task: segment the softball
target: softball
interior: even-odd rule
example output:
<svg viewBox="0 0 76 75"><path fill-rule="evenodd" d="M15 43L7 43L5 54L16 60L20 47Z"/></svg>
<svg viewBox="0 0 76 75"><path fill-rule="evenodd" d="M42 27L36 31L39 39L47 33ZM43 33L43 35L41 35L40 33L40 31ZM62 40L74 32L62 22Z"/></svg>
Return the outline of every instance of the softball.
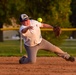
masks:
<svg viewBox="0 0 76 75"><path fill-rule="evenodd" d="M42 22L42 18L38 18L37 20L38 22Z"/></svg>

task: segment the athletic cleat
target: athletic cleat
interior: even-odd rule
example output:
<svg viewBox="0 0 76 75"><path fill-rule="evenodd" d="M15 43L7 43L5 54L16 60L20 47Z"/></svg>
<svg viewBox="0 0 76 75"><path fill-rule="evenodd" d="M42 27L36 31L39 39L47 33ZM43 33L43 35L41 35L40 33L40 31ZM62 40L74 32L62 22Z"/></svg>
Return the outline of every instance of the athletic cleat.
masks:
<svg viewBox="0 0 76 75"><path fill-rule="evenodd" d="M26 56L22 56L19 61L20 64L23 64L24 59L25 61Z"/></svg>
<svg viewBox="0 0 76 75"><path fill-rule="evenodd" d="M21 64L21 60L19 60L20 65Z"/></svg>
<svg viewBox="0 0 76 75"><path fill-rule="evenodd" d="M67 59L65 60L73 62L75 61L75 58L71 56Z"/></svg>

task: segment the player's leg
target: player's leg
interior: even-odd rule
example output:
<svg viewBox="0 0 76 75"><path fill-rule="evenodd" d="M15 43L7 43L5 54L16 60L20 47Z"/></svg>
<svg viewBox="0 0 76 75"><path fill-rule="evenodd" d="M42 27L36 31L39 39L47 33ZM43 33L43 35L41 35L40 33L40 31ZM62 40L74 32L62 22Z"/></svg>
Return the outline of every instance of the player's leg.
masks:
<svg viewBox="0 0 76 75"><path fill-rule="evenodd" d="M43 39L40 45L41 45L41 48L44 49L48 50L55 53L56 54L61 57L62 57L67 60L70 61L74 61L76 60L72 57L70 57L70 55L66 52L65 52L58 47L54 45L47 41L48 40ZM68 60L68 59L69 59L70 60Z"/></svg>
<svg viewBox="0 0 76 75"><path fill-rule="evenodd" d="M30 47L26 46L25 46L28 58L29 62L31 63L35 63L36 62L36 58L37 52L38 51L37 46Z"/></svg>
<svg viewBox="0 0 76 75"><path fill-rule="evenodd" d="M31 47L24 45L27 53L27 57L24 56L20 58L22 59L19 60L19 63L23 64L30 63L35 63L36 61L36 57L38 49L38 45L37 45L33 47Z"/></svg>

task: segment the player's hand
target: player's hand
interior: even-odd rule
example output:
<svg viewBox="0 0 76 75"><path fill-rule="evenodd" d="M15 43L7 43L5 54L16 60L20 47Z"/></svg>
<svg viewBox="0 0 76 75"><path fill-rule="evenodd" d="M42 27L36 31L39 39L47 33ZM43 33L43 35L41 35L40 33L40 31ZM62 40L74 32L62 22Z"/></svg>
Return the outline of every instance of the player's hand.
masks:
<svg viewBox="0 0 76 75"><path fill-rule="evenodd" d="M27 26L27 28L22 29L22 33L26 33L28 29L33 29L33 26Z"/></svg>
<svg viewBox="0 0 76 75"><path fill-rule="evenodd" d="M56 37L59 37L61 33L62 32L60 27L58 26L54 26L53 29L54 33Z"/></svg>

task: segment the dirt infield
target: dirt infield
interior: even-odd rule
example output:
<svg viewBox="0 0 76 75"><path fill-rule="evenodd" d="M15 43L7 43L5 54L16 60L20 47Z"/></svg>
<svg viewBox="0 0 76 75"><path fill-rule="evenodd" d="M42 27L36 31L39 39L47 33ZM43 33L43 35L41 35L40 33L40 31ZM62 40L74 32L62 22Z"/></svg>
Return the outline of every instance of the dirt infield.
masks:
<svg viewBox="0 0 76 75"><path fill-rule="evenodd" d="M37 62L34 64L19 64L18 61L20 57L0 57L0 75L76 75L76 62L68 62L63 59L59 57L37 57Z"/></svg>

